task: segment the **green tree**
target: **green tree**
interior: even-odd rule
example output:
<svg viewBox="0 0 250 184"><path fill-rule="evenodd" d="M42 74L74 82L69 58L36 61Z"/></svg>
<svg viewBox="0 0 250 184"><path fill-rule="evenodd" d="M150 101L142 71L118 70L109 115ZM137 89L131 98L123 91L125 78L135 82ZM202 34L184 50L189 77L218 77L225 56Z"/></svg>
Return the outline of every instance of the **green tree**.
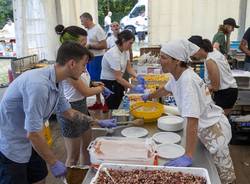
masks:
<svg viewBox="0 0 250 184"><path fill-rule="evenodd" d="M2 28L6 23L7 18L11 18L13 21L13 11L12 0L0 0L0 28Z"/></svg>
<svg viewBox="0 0 250 184"><path fill-rule="evenodd" d="M98 0L98 15L99 23L102 27L104 24L104 18L109 10L110 11L112 12L112 21L115 21L120 22L121 18L128 14L133 7L138 1L139 0Z"/></svg>

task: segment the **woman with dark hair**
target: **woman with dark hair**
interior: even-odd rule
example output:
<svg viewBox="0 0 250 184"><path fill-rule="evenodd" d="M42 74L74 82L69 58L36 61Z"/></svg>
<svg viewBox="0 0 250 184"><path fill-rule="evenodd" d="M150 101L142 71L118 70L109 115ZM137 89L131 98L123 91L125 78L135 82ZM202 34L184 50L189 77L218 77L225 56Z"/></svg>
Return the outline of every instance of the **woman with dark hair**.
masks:
<svg viewBox="0 0 250 184"><path fill-rule="evenodd" d="M144 93L144 86L140 85L135 86L131 84L123 78L124 71L126 71L134 77L137 77L138 81L141 81L141 84L144 83L142 76L137 76L135 71L132 67L130 61L129 48L130 50L135 39L133 33L128 30L124 30L118 34L117 38L116 45L114 46L105 53L102 60L102 64L101 79L107 88L114 92L114 94L110 95L105 101L109 108L110 109L117 109L120 104L126 88L129 88L136 92Z"/></svg>
<svg viewBox="0 0 250 184"><path fill-rule="evenodd" d="M209 89L213 94L213 99L215 102L215 104L223 108L225 115L228 116L232 110L233 107L237 99L238 94L238 90L236 81L233 76L229 65L226 57L217 50L213 48L211 43L208 39L204 39L200 36L192 36L188 40L200 47L200 51L192 57L199 59L205 59L204 65L205 71L205 81L207 84Z"/></svg>
<svg viewBox="0 0 250 184"><path fill-rule="evenodd" d="M57 117L60 124L61 124L62 134L64 139L67 155L66 161L65 165L69 167L77 164L80 156L80 164L90 164L89 158L89 154L87 150L87 146L88 146L91 140L92 136L92 132L90 126L87 124L74 122L70 121L59 115ZM86 101L86 97L102 93L104 89L104 85L102 84L98 86L94 87L89 87L90 83L90 77L86 69L85 71L78 80L69 79L62 81L64 92L66 98L70 103L73 109L77 110L86 114L88 114L88 111ZM55 28L56 33L60 35L60 42L63 43L67 41L72 41L79 42L83 46L85 46L87 42L87 32L83 29L79 27L75 26L70 26L65 28L63 25L57 25Z"/></svg>

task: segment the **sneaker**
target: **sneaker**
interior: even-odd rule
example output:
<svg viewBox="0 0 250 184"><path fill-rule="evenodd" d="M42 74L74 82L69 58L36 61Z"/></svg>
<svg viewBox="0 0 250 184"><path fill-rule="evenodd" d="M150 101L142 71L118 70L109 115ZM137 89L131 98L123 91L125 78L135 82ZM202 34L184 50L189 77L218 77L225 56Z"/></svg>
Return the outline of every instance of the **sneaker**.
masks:
<svg viewBox="0 0 250 184"><path fill-rule="evenodd" d="M103 105L102 111L103 113L107 113L109 110L109 109L106 103Z"/></svg>
<svg viewBox="0 0 250 184"><path fill-rule="evenodd" d="M89 110L98 110L103 109L103 107L102 103L97 103L97 102L93 105L88 107Z"/></svg>

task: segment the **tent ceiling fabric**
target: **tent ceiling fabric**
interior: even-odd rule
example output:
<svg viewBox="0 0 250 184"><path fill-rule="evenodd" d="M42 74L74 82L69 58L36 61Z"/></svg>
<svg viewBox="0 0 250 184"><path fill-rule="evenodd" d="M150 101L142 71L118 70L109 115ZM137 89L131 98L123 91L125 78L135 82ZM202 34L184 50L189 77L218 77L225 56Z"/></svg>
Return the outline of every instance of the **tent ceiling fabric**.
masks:
<svg viewBox="0 0 250 184"><path fill-rule="evenodd" d="M63 24L64 26L75 25L81 26L79 16L84 12L88 12L93 15L94 22L98 22L98 0L17 0L13 0L15 24L17 44L17 56L20 57L35 53L36 51L40 58L55 59L56 51L59 45L57 36L54 31L54 27L58 24ZM225 18L231 17L235 18L238 24L239 16L240 0L184 0L148 0L149 14L149 44L159 44L172 39L181 38L186 38L193 34L200 34L205 37L211 39L216 32L220 23L222 23ZM246 20L246 28L250 27L250 3L247 3ZM28 9L28 7L38 6L33 3L35 2L39 4L42 13L36 14L32 9ZM235 40L237 37L237 29L232 33L231 40ZM34 17L35 14L39 16L40 25ZM31 35L35 38L30 43L29 39ZM38 26L44 25L44 29L40 29ZM31 48L36 44L38 48Z"/></svg>
<svg viewBox="0 0 250 184"><path fill-rule="evenodd" d="M55 0L13 0L14 18L15 23L16 37L17 57L23 57L28 55L37 54L40 59L45 59L54 60L58 41L57 37L55 35L54 26L57 24L56 19L56 15Z"/></svg>
<svg viewBox="0 0 250 184"><path fill-rule="evenodd" d="M214 34L217 32L219 24L221 24L225 18L232 17L238 22L239 12L239 6L240 0L184 0L186 1L180 0L149 0L149 40L150 44L159 44L166 41L173 39L180 38L186 38L193 34L199 34L207 38L212 39ZM238 31L237 29L232 33L231 40L236 40Z"/></svg>
<svg viewBox="0 0 250 184"><path fill-rule="evenodd" d="M14 13L16 34L17 48L17 57L22 57L33 54L37 54L40 60L41 59L55 60L56 56L57 49L59 46L59 40L53 28L58 24L63 24L64 26L75 25L81 26L79 17L82 13L86 11L92 14L95 21L97 21L98 17L97 0L71 0L73 1L65 0L13 0Z"/></svg>
<svg viewBox="0 0 250 184"><path fill-rule="evenodd" d="M88 12L92 15L95 22L98 22L98 0L70 0L72 1L66 0L59 0L60 2L62 17L62 21L61 23L66 26L72 25L76 25L81 26L80 19L79 20L80 15L84 12Z"/></svg>

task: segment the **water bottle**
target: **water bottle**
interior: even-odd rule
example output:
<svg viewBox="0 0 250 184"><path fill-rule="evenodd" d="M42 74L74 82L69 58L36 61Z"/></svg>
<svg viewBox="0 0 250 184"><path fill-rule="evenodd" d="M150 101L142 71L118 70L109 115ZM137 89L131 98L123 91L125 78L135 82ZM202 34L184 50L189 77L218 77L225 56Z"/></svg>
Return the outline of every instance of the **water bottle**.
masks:
<svg viewBox="0 0 250 184"><path fill-rule="evenodd" d="M167 105L172 106L176 106L176 102L173 96L168 96L167 98L166 96L165 103Z"/></svg>
<svg viewBox="0 0 250 184"><path fill-rule="evenodd" d="M130 107L130 102L128 96L124 96L123 99L123 109L127 111L129 111Z"/></svg>

